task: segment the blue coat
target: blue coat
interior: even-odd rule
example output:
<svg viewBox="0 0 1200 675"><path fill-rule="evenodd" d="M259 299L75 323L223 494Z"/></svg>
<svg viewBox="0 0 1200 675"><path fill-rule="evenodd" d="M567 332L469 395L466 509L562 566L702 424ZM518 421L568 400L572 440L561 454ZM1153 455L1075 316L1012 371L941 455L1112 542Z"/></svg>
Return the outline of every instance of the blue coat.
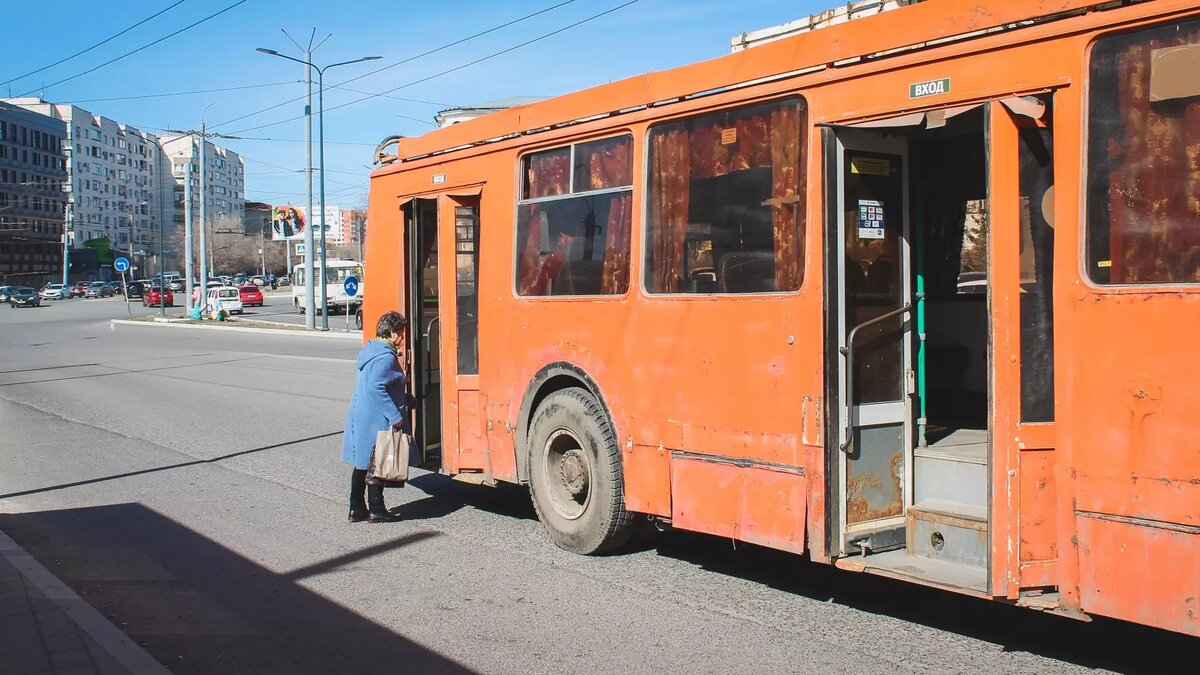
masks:
<svg viewBox="0 0 1200 675"><path fill-rule="evenodd" d="M403 422L403 428L409 431L407 384L406 376L399 366L395 352L386 344L376 338L366 344L357 358L357 373L355 386L346 417L341 462L353 464L358 470L368 468L377 432L391 428L399 422Z"/></svg>

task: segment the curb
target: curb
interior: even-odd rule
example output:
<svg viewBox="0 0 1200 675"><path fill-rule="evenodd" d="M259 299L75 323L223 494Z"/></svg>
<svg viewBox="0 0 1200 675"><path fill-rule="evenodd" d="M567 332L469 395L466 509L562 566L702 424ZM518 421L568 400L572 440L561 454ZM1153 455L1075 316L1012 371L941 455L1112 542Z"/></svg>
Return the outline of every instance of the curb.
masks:
<svg viewBox="0 0 1200 675"><path fill-rule="evenodd" d="M232 326L220 326L198 325L179 322L139 321L116 319L111 319L109 324L149 327L210 330L240 332L308 338L345 339L351 339L361 342L362 338L360 333L327 332L317 331L273 329Z"/></svg>
<svg viewBox="0 0 1200 675"><path fill-rule="evenodd" d="M115 660L132 673L162 675L170 675L170 671L114 625L89 603L73 591L3 532L0 532L0 554L32 585L55 604L82 632L86 633Z"/></svg>

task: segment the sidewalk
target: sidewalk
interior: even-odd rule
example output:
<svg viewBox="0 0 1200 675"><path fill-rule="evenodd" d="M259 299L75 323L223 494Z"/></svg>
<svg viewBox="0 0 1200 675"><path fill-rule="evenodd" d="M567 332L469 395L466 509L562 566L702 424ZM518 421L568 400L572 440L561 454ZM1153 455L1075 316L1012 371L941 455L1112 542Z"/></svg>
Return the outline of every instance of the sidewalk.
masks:
<svg viewBox="0 0 1200 675"><path fill-rule="evenodd" d="M125 635L94 608L67 587L5 534L0 531L0 671L7 675L52 673L57 675L150 673L161 674L169 672Z"/></svg>

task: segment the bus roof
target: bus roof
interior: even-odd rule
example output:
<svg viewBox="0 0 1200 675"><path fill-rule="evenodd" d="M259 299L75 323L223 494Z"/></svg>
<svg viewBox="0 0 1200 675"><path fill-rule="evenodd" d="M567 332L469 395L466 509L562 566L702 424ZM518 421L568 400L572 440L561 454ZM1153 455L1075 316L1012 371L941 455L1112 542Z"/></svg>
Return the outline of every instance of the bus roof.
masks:
<svg viewBox="0 0 1200 675"><path fill-rule="evenodd" d="M372 174L378 176L403 171L403 163L562 127L716 93L744 85L858 63L867 56L873 60L951 42L1042 23L1103 5L1112 5L1111 0L977 0L966 6L959 0L928 0L889 11L796 35L711 59L663 71L653 72L496 112L415 137L398 139L396 156L381 158L386 164Z"/></svg>

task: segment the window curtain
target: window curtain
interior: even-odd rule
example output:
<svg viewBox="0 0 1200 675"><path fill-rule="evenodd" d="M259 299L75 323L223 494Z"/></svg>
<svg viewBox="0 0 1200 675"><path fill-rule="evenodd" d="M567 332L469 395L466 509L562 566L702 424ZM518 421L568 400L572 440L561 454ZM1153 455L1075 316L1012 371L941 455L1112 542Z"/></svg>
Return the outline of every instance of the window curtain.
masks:
<svg viewBox="0 0 1200 675"><path fill-rule="evenodd" d="M629 271L630 230L632 207L632 194L626 193L613 196L610 207L606 232L605 254L602 266L601 294L623 294L628 290Z"/></svg>
<svg viewBox="0 0 1200 675"><path fill-rule="evenodd" d="M650 220L652 227L650 276L655 291L663 293L677 292L680 286L690 197L691 163L688 132L683 128L665 129L651 135L650 162Z"/></svg>
<svg viewBox="0 0 1200 675"><path fill-rule="evenodd" d="M804 217L805 204L800 177L803 171L800 114L796 105L787 105L776 109L771 114L769 129L769 143L762 143L768 149L769 161L772 171L772 196L769 202L772 208L775 278L777 290L798 290L802 276L803 243L798 233L798 221Z"/></svg>
<svg viewBox="0 0 1200 675"><path fill-rule="evenodd" d="M528 156L526 162L526 199L533 199L566 194L569 188L570 166L570 149L565 149L535 154Z"/></svg>
<svg viewBox="0 0 1200 675"><path fill-rule="evenodd" d="M627 186L632 185L632 141L628 136L617 140L601 143L597 149L588 156L588 184L582 189L595 190Z"/></svg>
<svg viewBox="0 0 1200 675"><path fill-rule="evenodd" d="M1200 183L1200 99L1192 98L1150 102L1151 52L1160 48L1200 43L1200 30L1180 32L1168 39L1154 39L1132 44L1116 55L1117 113L1122 132L1108 142L1109 165L1115 167L1109 177L1111 282L1116 283L1176 282L1200 282Z"/></svg>
<svg viewBox="0 0 1200 675"><path fill-rule="evenodd" d="M539 205L534 204L518 208L518 227L523 227L525 231L525 244L521 252L519 260L518 291L519 295L532 295L537 284L540 267L540 253L542 249ZM521 212L528 208L528 217L522 219Z"/></svg>

